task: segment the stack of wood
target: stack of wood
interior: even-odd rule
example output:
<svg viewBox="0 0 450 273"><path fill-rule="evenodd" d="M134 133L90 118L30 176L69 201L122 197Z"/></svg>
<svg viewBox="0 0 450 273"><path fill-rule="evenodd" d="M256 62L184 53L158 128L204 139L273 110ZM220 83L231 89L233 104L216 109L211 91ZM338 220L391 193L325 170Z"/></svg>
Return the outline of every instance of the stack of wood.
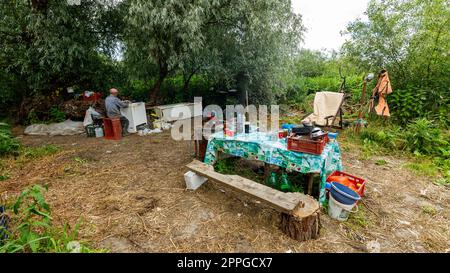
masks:
<svg viewBox="0 0 450 273"><path fill-rule="evenodd" d="M95 102L91 102L87 101L73 99L63 102L59 107L59 109L64 112L67 116L69 118L73 120L83 120L86 112L91 105L98 113L103 114L106 112L104 100L100 99Z"/></svg>

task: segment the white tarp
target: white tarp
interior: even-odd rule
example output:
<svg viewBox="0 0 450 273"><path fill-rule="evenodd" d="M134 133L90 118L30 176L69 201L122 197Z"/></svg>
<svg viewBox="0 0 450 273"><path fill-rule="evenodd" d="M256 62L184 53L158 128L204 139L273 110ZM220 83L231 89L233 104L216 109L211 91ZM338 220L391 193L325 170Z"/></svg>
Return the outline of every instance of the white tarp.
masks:
<svg viewBox="0 0 450 273"><path fill-rule="evenodd" d="M88 126L89 125L93 124L93 117L100 118L101 116L91 105L86 112L85 117L83 123L84 127Z"/></svg>
<svg viewBox="0 0 450 273"><path fill-rule="evenodd" d="M55 123L47 125L48 124L34 124L27 127L24 132L27 135L46 135L55 136L59 135L61 136L76 135L81 134L85 132L83 122L76 122L71 120L67 120L60 123Z"/></svg>

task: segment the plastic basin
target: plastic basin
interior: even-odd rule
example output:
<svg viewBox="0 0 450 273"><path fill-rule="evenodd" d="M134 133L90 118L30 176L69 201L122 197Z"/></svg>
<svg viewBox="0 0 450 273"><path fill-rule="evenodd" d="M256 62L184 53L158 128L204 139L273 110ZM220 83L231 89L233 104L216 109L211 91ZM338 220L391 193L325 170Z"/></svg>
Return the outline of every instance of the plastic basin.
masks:
<svg viewBox="0 0 450 273"><path fill-rule="evenodd" d="M347 187L346 186L336 182L332 182L331 185L331 189L330 193L335 200L342 204L346 205L350 205L354 204L360 200L361 198L358 193Z"/></svg>

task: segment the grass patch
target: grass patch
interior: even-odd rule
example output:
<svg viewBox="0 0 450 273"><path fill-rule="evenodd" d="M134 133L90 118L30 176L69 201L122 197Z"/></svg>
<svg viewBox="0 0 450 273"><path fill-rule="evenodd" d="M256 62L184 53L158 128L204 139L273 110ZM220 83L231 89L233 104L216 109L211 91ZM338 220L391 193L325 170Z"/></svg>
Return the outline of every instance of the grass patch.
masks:
<svg viewBox="0 0 450 273"><path fill-rule="evenodd" d="M74 157L73 160L78 163L82 165L84 165L88 163L88 160L86 159L84 159L80 157Z"/></svg>
<svg viewBox="0 0 450 273"><path fill-rule="evenodd" d="M362 154L361 152L360 159L361 160L369 160L373 157L372 156L379 154L380 150L378 145L372 141L365 139L361 148Z"/></svg>
<svg viewBox="0 0 450 273"><path fill-rule="evenodd" d="M412 162L404 164L404 167L414 172L415 174L422 175L430 177L435 177L439 175L439 168L432 162L423 161L425 162Z"/></svg>
<svg viewBox="0 0 450 273"><path fill-rule="evenodd" d="M375 162L375 165L382 166L388 165L387 164L386 160L382 159L378 160Z"/></svg>
<svg viewBox="0 0 450 273"><path fill-rule="evenodd" d="M435 181L434 182L435 185L442 186L450 187L450 178L446 177L443 177L445 178L438 179Z"/></svg>
<svg viewBox="0 0 450 273"><path fill-rule="evenodd" d="M360 229L364 229L368 227L370 224L370 222L367 216L364 206L360 203L358 206L358 211L353 213L350 213L348 220L345 222L343 222L344 225L349 228L356 231Z"/></svg>
<svg viewBox="0 0 450 273"><path fill-rule="evenodd" d="M437 178L444 177L440 179L434 184L443 185L448 185L450 178L450 158L449 139L447 131L442 128L437 128L433 122L423 119L418 119L410 122L407 126L403 127L387 122L382 122L374 120L370 122L370 127L363 129L358 135L352 130L346 130L342 132L339 141L344 152L351 152L359 149L359 160L368 160L375 155L393 155L399 157L406 157L411 161L403 166L417 175L423 175L428 177ZM379 166L383 166L388 163L384 160L378 160L374 163Z"/></svg>
<svg viewBox="0 0 450 273"><path fill-rule="evenodd" d="M3 181L8 179L11 177L7 174L0 174L0 181Z"/></svg>
<svg viewBox="0 0 450 273"><path fill-rule="evenodd" d="M32 159L42 158L43 157L55 154L60 151L59 147L49 144L50 145L46 145L38 147L27 147L23 149L22 153L25 158Z"/></svg>
<svg viewBox="0 0 450 273"><path fill-rule="evenodd" d="M436 215L437 214L437 210L433 207L431 206L425 205L421 207L423 213L428 214L432 216Z"/></svg>

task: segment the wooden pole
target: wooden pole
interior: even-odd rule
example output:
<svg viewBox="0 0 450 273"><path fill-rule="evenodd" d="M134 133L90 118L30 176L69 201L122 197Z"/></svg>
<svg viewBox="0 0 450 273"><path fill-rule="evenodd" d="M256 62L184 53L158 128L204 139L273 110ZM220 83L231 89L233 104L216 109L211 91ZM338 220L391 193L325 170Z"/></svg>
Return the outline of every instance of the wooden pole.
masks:
<svg viewBox="0 0 450 273"><path fill-rule="evenodd" d="M359 133L361 125L361 122L360 122L363 117L363 109L365 104L365 100L367 87L367 80L364 80L363 84L363 88L360 100L360 108L361 106L358 116L358 121L356 124L355 128L355 132Z"/></svg>

